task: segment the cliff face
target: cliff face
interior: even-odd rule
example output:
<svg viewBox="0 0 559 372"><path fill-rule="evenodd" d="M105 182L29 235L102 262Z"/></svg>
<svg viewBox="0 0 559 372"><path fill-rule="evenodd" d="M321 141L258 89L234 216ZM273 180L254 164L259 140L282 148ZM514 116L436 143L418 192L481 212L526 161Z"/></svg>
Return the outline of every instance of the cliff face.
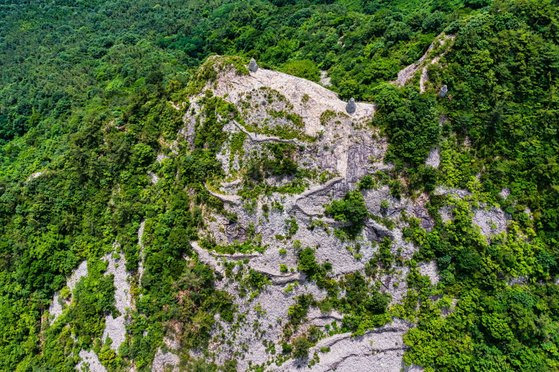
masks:
<svg viewBox="0 0 559 372"><path fill-rule="evenodd" d="M168 145L167 153L156 156L159 164L168 157L195 156L214 165L202 190L205 199L200 208L203 222L199 225L197 241L189 242L195 254L185 258L192 267L198 260L211 268L215 275L214 286L234 302L232 316L215 315L208 326L209 343L207 348L191 348L184 344L184 330L191 326L172 319L168 324L163 346L157 350L151 368L156 371L176 370L197 359L223 366L234 360L238 371L262 366L265 370L283 370L399 371L404 368L403 357L406 347L402 338L413 325L406 313L409 280L435 287L439 281L437 266L434 261L417 263L412 257L418 249L406 236L405 229L413 225L429 231L438 223L450 223L461 199L470 201L471 192L439 186L433 193L441 206L435 219L427 210L428 194L420 194L411 199L394 190L402 180L393 180L392 165L384 161L388 143L374 125L375 104L358 102L350 115L346 103L325 87L304 79L265 69L251 71L224 58L214 56L201 68L186 103L172 103L174 109L182 112L184 125L174 142ZM126 328L137 299L130 295L130 282L141 284L144 267L144 220L138 230L139 262L137 278L126 271L124 258L105 257L109 267L105 275L114 274L115 297L120 316L107 318L103 339L112 339L111 348L116 351L126 338ZM488 240L506 230L507 216L499 209L476 204L471 219ZM80 359L94 368L103 368L94 351L81 350ZM437 169L441 161L438 147L428 157L426 165ZM161 187L158 175L150 171L149 176L154 187ZM456 301L450 306L440 303L441 314L450 314ZM50 311L57 317L63 310L59 307Z"/></svg>
<svg viewBox="0 0 559 372"><path fill-rule="evenodd" d="M315 370L401 370L404 347L402 337L410 324L385 314L379 327L372 327L356 338L342 328L345 312L340 307L322 306L333 298L344 301L344 289L336 293L310 275L301 264L301 251L311 248L317 264L329 267L325 278L335 285L358 273L365 279L363 285L387 294L391 305L400 303L406 290L407 267L396 264L381 268L372 276L366 274L366 267L375 267L381 244L385 244L392 256L410 258L416 248L402 239L403 214L420 218L426 227L432 223L424 206L425 198L415 201L393 198L387 185L380 184L360 189L369 215L356 235L350 238L343 233L348 223L325 213L325 206L357 188L364 176L379 174L392 167L383 161L387 143L371 124L375 111L374 104L358 102L354 114L346 113L346 103L331 91L315 83L279 72L262 69L242 75L231 68L219 68L215 79L207 83L201 93L190 97L190 104L184 115L185 128L181 133L192 150L203 147L201 139L209 129L210 122L222 129L219 137L209 141L219 145L216 154L224 172L206 186L208 192L223 203L223 209L204 209L205 226L199 231L199 241L191 243L200 260L211 266L218 275L217 287L226 291L234 298L238 313L233 322L217 319L208 351L194 354L222 363L229 359L236 359L238 368L244 370L253 365L262 365L273 370L308 368ZM282 354L282 347L312 333L315 340L306 357L292 359ZM303 295L311 299L303 317L294 326L293 313ZM263 284L251 287L247 279L259 277ZM157 360L155 366L165 365Z"/></svg>

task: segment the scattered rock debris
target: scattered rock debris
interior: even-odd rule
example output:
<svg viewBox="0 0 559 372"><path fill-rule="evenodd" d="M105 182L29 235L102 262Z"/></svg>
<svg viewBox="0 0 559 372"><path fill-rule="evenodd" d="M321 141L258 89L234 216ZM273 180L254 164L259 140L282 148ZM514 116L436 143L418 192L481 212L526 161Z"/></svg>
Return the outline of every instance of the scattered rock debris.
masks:
<svg viewBox="0 0 559 372"><path fill-rule="evenodd" d="M488 239L506 230L507 220L505 213L501 209L497 208L492 208L488 209L476 209L474 212L473 222L480 228L482 234Z"/></svg>
<svg viewBox="0 0 559 372"><path fill-rule="evenodd" d="M426 165L435 168L439 168L440 164L440 152L438 148L433 148L430 152L426 160Z"/></svg>
<svg viewBox="0 0 559 372"><path fill-rule="evenodd" d="M391 83L401 87L407 84L421 68L421 72L419 84L420 92L423 93L426 91L426 87L429 80L428 73L428 66L439 63L440 59L445 55L448 49L446 45L454 40L455 36L453 35L447 35L443 33L436 38L434 42L430 45L424 55L416 62L408 66L400 71L396 80ZM444 51L440 54L433 57L429 62L428 59L434 49L439 47L445 47Z"/></svg>

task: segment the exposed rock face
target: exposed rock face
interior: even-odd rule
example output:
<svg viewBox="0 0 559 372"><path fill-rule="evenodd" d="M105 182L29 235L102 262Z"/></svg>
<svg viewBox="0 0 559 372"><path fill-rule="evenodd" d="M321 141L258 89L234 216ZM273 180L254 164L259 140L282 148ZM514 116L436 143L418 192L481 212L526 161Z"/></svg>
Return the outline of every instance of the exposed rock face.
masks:
<svg viewBox="0 0 559 372"><path fill-rule="evenodd" d="M301 366L301 361L289 361L280 368L272 370L283 371L345 371L349 372L364 371L380 372L401 371L402 365L401 359L405 349L402 339L403 335L411 325L399 319L395 319L391 324L369 332L359 337L353 337L348 333L336 335L322 340L310 350L310 355L318 353L321 361L312 367ZM322 353L320 349L328 351Z"/></svg>
<svg viewBox="0 0 559 372"><path fill-rule="evenodd" d="M257 71L259 67L256 62L254 58L252 58L249 63L248 67L249 71L254 73L255 72Z"/></svg>
<svg viewBox="0 0 559 372"><path fill-rule="evenodd" d="M26 181L30 181L40 177L45 173L42 171L38 171L33 173L28 177Z"/></svg>
<svg viewBox="0 0 559 372"><path fill-rule="evenodd" d="M159 178L155 173L151 172L148 172L148 177L149 175L152 184L157 184L158 180L159 182Z"/></svg>
<svg viewBox="0 0 559 372"><path fill-rule="evenodd" d="M175 372L179 371L178 365L180 361L179 357L175 354L170 352L164 352L160 349L158 349L153 361L152 368L152 372L161 372L170 371Z"/></svg>
<svg viewBox="0 0 559 372"><path fill-rule="evenodd" d="M233 70L223 72L215 82L208 83L205 89L209 89L216 95L222 97L227 96L226 100L239 108L251 104L246 109L249 121L255 123L265 118L270 119L269 110L281 111L286 109L301 117L304 125L303 133L314 138L325 129L321 119L322 114L328 111L332 111L340 116L344 115L346 103L339 99L335 93L313 82L276 71L259 68L256 72L249 75L239 76ZM356 124L361 124L374 115L375 109L374 104L356 102L357 111L350 121ZM185 117L186 122L196 117L199 108L196 101L202 97L198 97L191 101L194 113L188 111ZM194 129L191 123L185 132L190 133L190 129ZM271 99L270 106L266 100ZM288 101L283 101L282 97Z"/></svg>
<svg viewBox="0 0 559 372"><path fill-rule="evenodd" d="M431 262L425 263L421 263L418 268L421 275L423 275L428 276L432 284L436 285L439 281L440 279L438 273L436 262L432 261Z"/></svg>
<svg viewBox="0 0 559 372"><path fill-rule="evenodd" d="M131 297L130 290L129 275L125 267L125 260L122 254L116 260L113 254L109 254L104 258L108 263L108 268L105 275L114 275L115 297L115 306L120 314L116 318L111 314L106 316L105 329L102 338L104 341L109 337L112 341L111 348L116 351L124 341L126 333L125 324L127 311L131 306Z"/></svg>
<svg viewBox="0 0 559 372"><path fill-rule="evenodd" d="M71 301L71 296L68 301L64 301L60 298L60 294L58 291L54 296L50 307L49 308L49 312L52 317L49 324L53 324L56 320L63 312L63 305L69 305ZM87 265L87 261L80 262L80 264L68 279L67 284L66 284L69 289L70 293L72 293L76 285L79 281L83 277L87 276L88 272Z"/></svg>
<svg viewBox="0 0 559 372"><path fill-rule="evenodd" d="M467 190L458 189L454 188L450 188L443 186L437 186L433 193L436 195L453 195L462 198L469 196L472 193Z"/></svg>
<svg viewBox="0 0 559 372"><path fill-rule="evenodd" d="M402 217L404 213L421 219L423 227L430 228L434 225L425 207L426 197L415 200L392 198L388 185L382 185L363 192L368 211L385 223L369 218L356 240L341 240L333 231L345 225L325 216L325 205L354 189L363 176L392 168L383 162L387 141L368 125L375 112L375 105L352 101L348 104L339 99L336 94L313 82L265 69L259 69L241 77L232 71L221 71L216 80L206 86L213 94L239 109L239 114L220 118L227 138L217 156L225 175L223 179L206 186L210 194L223 202L225 213L207 209L204 216L205 226L199 232L200 242L190 243L200 260L210 266L217 274L216 288L229 292L243 318L230 323L217 319L208 350L218 364L235 358L238 370L246 370L251 365L268 365L270 369L291 370L298 367L299 361L281 361L278 357L289 316L289 307L295 304L298 296L309 294L318 302L328 294L298 270L298 247L313 247L317 262L331 264L330 277L338 280L351 273L364 273L366 264L379 251L379 242L389 238L391 253L409 259L417 248L404 240L402 230L406 225ZM401 370L404 349L402 337L409 325L395 319L392 324L371 331L361 338L354 339L348 334L336 335L320 341L313 350L332 344L329 351L320 355L320 361L312 370L372 370ZM294 175L269 175L258 182L273 190L255 196L249 209L241 192L248 182L247 165L269 155L269 146L275 144L292 146L291 158L307 176L299 180L304 185L291 192L280 191L294 180ZM391 294L392 304L400 302L407 292L406 279L409 269L401 266L379 276L382 291ZM340 325L344 315L335 312L323 313L311 307L306 319L293 337L303 334L313 325L324 331ZM186 142L193 145L198 123L204 120L204 93L190 98L190 108L184 116ZM256 236L264 247L262 252L224 254L205 249L204 241L224 246L237 242L254 241ZM249 298L242 295L241 284L235 278L253 271L268 278L269 284ZM159 350L155 360L176 360ZM295 221L297 228L288 233L287 221ZM242 138L242 144L232 145L234 138Z"/></svg>
<svg viewBox="0 0 559 372"><path fill-rule="evenodd" d="M97 355L94 351L89 351L81 350L78 356L82 359L76 366L76 370L81 371L102 372L106 372L106 368L102 365Z"/></svg>
<svg viewBox="0 0 559 372"><path fill-rule="evenodd" d="M331 85L331 79L329 76L327 71L321 71L320 74L320 84L321 84L326 87L332 86Z"/></svg>
<svg viewBox="0 0 559 372"><path fill-rule="evenodd" d="M506 229L507 220L505 214L501 209L495 208L489 209L479 209L475 210L473 220L474 224L480 228L481 232L485 237L489 239L493 236L505 231Z"/></svg>
<svg viewBox="0 0 559 372"><path fill-rule="evenodd" d="M440 157L439 148L434 148L436 149L432 149L427 158L425 164L434 168L438 168L440 164Z"/></svg>
<svg viewBox="0 0 559 372"><path fill-rule="evenodd" d="M441 59L446 53L448 50L448 46L454 41L455 35L447 35L443 33L437 37L433 43L429 47L423 56L416 62L408 66L400 71L396 80L392 82L394 84L398 86L403 86L405 85L416 76L417 72L421 70L421 73L419 81L419 88L421 93L425 93L429 81L428 70L428 66L438 64ZM443 52L435 56L432 56L432 52L434 48L444 47Z"/></svg>
<svg viewBox="0 0 559 372"><path fill-rule="evenodd" d="M443 222L446 223L453 220L452 209L450 206L444 206L439 209L439 213Z"/></svg>
<svg viewBox="0 0 559 372"><path fill-rule="evenodd" d="M509 197L510 193L510 189L506 188L503 188L499 194L503 199L507 199Z"/></svg>

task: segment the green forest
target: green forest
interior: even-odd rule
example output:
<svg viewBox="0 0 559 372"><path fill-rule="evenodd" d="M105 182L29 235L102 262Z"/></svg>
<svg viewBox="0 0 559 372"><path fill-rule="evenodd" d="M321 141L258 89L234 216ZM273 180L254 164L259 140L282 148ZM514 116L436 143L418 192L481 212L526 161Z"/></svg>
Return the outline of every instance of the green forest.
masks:
<svg viewBox="0 0 559 372"><path fill-rule="evenodd" d="M338 332L364 333L398 317L415 325L403 336L405 365L421 366L427 371L553 371L559 369L559 6L557 0L104 0L0 1L0 371L72 371L79 362L79 350L94 350L107 371L149 370L171 324L181 324L180 370L211 371L239 369L236 356L218 363L207 358L216 322L239 320L238 307L230 294L215 284L220 275L203 262L193 248L208 208L226 213L208 187L224 174L217 156L226 139L221 118L239 116L240 109L209 93L202 101L207 112L191 148L178 144L176 155L159 162L184 125L183 114L169 103L185 101L212 79L213 69L203 69L210 56L221 55L243 75L251 57L262 67L319 82L322 70L331 78L331 88L341 99L374 102L377 112L369 125L388 140L386 161L394 165L390 170L365 176L344 198L328 202L324 215L343 226L333 232L341 241L354 241L370 218L390 228L389 216L370 216L363 198L367 193L387 184L394 199L429 197L427 208L435 223L429 230L409 216L403 238L418 247L412 259L402 262L390 252L390 241L382 241L364 271L335 280L329 264L317 262L313 248L295 246L298 256L297 269L329 295L321 301L300 295L291 309L278 359L304 359L320 338L311 328L306 336L294 337L311 308L334 309L345 315ZM297 147L284 144L268 147L268 156L256 164L248 164L243 196L248 209L259 194L300 193L308 174L296 164ZM103 338L106 315L119 316L114 300L115 287L104 258L118 241L128 272L132 273L131 294L134 300L123 344L115 352ZM428 65L430 85L421 93L417 75L405 87L394 84L400 70L420 59L441 33L455 37L438 64ZM486 241L472 222L473 208L482 205L502 208L508 219L506 232ZM392 264L409 269L405 299L395 306L373 281ZM234 247L201 240L203 247L224 254L264 251L267 245L248 229L251 240ZM262 292L271 279L253 270L235 278L248 300ZM55 292L72 299L66 311L50 325L49 311ZM420 262L435 261L441 280L433 285L417 270ZM69 294L66 279L86 259L88 273ZM263 186L264 178L290 176L293 182L273 190ZM426 158L435 146L442 152L440 168L425 166ZM440 185L470 192L462 199L435 192ZM302 227L289 219L280 239L291 239ZM455 219L443 222L437 211L450 204ZM271 133L305 141L295 129L288 133ZM152 186L149 173L157 174L159 181ZM273 205L263 213L281 210L282 205ZM142 243L137 240L140 225L144 232ZM441 85L448 86L448 95L440 94ZM265 366L252 365L252 370L267 370Z"/></svg>

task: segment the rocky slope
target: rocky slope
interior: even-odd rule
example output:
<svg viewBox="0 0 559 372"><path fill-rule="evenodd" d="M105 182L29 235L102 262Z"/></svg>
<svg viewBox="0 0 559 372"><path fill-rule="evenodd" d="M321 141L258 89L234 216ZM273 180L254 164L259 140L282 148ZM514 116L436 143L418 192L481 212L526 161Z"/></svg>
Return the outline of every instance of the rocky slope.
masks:
<svg viewBox="0 0 559 372"><path fill-rule="evenodd" d="M424 200L415 201L393 198L387 186L365 191L364 195L368 211L379 219L369 218L363 230L355 240L340 239L334 232L342 223L325 216L323 206L355 189L361 177L391 168L383 160L387 144L370 124L375 111L374 104L357 103L356 113L346 114L346 103L326 88L309 81L274 71L260 69L247 75L238 75L234 69L226 69L198 95L190 98L190 107L184 115L186 140L194 147L198 125L204 121L208 91L240 109L240 115L222 119L227 138L218 155L225 175L207 187L210 193L223 202L224 211L206 210L206 227L200 231L201 242L191 243L200 259L212 267L222 278L216 285L232 295L242 317L231 323L220 321L213 332L209 356L219 363L232 358L237 360L240 371L255 365L267 366L272 370L291 370L301 368L307 363L300 360L282 360L280 352L289 317L289 309L300 295L311 295L316 302L325 299L328 294L298 269L298 247L314 247L317 262L331 264L330 277L339 280L349 273L364 272L366 264L378 252L379 242L385 237L391 238L391 252L409 258L416 248L402 240L403 213L421 218L426 226L432 223L423 205ZM324 312L311 307L302 326L287 341L305 333L313 325L323 331L322 340L310 350L309 359L318 356L318 362L307 368L314 370L401 370L403 349L402 336L410 324L395 318L392 323L356 338L328 330L339 329L344 315L336 311ZM251 200L242 196L247 194L247 166L259 161L269 150L269 145L277 143L292 146L293 150L289 155L304 176L297 178L297 187L284 187L293 184L295 176L265 175L261 181L269 187L267 192L250 194ZM394 304L400 301L404 293L407 268L398 267L380 278L382 290L390 294ZM244 277L251 272L261 273L270 280L266 286L249 297L244 295L242 286L235 278ZM260 251L237 253L220 253L210 247L226 247L256 240L264 248ZM243 145L233 143L240 137Z"/></svg>
<svg viewBox="0 0 559 372"><path fill-rule="evenodd" d="M255 73L235 68L216 56L202 68L211 69L210 77L185 103L173 104L176 110L184 111L184 127L166 155L157 156L160 162L167 156L177 156L176 147L183 143L192 150L201 146L200 136L206 136L205 147L216 146L215 154L223 170L205 185L207 191L222 207L203 208L204 227L199 230L199 240L190 243L198 258L216 272L216 287L230 294L236 307L233 321L216 318L208 349L189 352L190 358L203 358L219 365L235 359L238 371L260 366L267 370L398 371L405 367L402 360L405 349L402 337L413 324L395 316L394 308L403 301L407 288L408 264L417 247L404 239L403 230L413 217L428 230L436 223L425 208L429 196L423 194L413 199L396 197L382 175L392 167L383 160L388 144L371 123L375 113L375 104L358 102L354 114L346 113L346 103L325 87L300 78L260 68ZM301 250L310 248L318 265L327 269L326 278L333 283L343 283L352 274L360 273L367 287L375 288L389 297L389 306L385 321L356 335L341 330L349 314L325 305L329 297L344 298L346 290L333 294L301 267ZM108 317L104 338L111 337L115 351L124 339L126 313L133 304L123 259L108 256L109 268L107 272L115 275L116 305L122 316ZM368 214L358 234L350 237L343 233L346 223L327 215L326 206L334 200L343 199L350 191L360 189ZM154 371L178 370L183 350L179 333L170 331L165 338L165 346L158 350L152 365ZM506 217L500 210L478 208L474 221L488 238L506 229ZM292 357L281 351L301 337L310 337L314 339L305 357ZM435 262L423 262L413 269L436 285L439 279ZM292 324L293 313L302 297L311 300L297 325ZM441 187L435 193L467 199L468 192ZM94 353L84 350L80 357L94 369L100 366ZM427 159L427 166L438 167L440 162L438 148ZM439 210L443 221L453 219L451 206ZM378 266L383 253L394 258L389 264ZM144 229L143 222L137 235L141 248ZM365 176L374 180L372 185L361 187ZM56 317L61 311L56 301L51 311ZM157 174L149 174L153 183L158 181ZM79 279L77 274L69 282L69 286ZM141 252L139 276L143 273Z"/></svg>

